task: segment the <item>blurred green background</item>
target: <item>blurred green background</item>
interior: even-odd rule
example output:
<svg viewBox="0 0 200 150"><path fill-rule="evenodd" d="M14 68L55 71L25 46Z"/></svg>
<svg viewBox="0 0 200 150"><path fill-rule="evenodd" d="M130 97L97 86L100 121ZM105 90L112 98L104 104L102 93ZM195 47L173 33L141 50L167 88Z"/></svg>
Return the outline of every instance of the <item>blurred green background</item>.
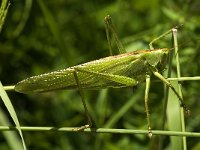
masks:
<svg viewBox="0 0 200 150"><path fill-rule="evenodd" d="M198 76L200 72L199 46L200 18L200 0L170 0L166 1L158 0L118 0L114 1L102 0L87 0L83 1L79 0L50 0L46 1L42 0L20 0L18 1L12 1L8 13L0 38L0 79L4 85L12 85L23 79L31 76L69 67L75 65L108 56L109 54L104 25L104 16L110 14L117 31L122 42L127 50L131 51L139 49L148 49L148 43L154 38L176 25L184 24L178 32L179 36L178 39L181 48L179 49L182 76ZM13 92L8 93L11 99L22 126L45 126L66 127L79 126L85 123L85 119L83 107L78 93L75 89L68 91L58 91L41 94L26 95ZM144 110L144 83L136 89L127 88L119 89L108 89L96 91L85 91L84 93L88 103L89 111L95 127L121 128L130 129L147 129L146 116ZM156 149L157 145L157 138L150 139L145 135L111 134L80 133L62 132L41 132L23 132L27 146L30 150L59 150L92 149L99 150L105 149L109 150L130 149ZM200 119L199 82L195 81L185 81L183 84L183 92L184 100L191 110L191 115L186 120L186 131L200 132ZM153 129L160 129L162 116L163 92L163 84L159 82L152 82L150 92L150 105L151 121ZM200 148L200 143L198 138L187 138L187 144L189 149L196 150ZM167 47L171 47L171 35L170 35L156 43L155 48ZM1 133L0 136L0 148L5 150L9 149L4 137ZM163 150L170 147L170 138L165 136ZM120 109L123 113L113 121L114 116ZM7 112L2 103L0 104L7 114ZM121 109L126 104L128 107Z"/></svg>

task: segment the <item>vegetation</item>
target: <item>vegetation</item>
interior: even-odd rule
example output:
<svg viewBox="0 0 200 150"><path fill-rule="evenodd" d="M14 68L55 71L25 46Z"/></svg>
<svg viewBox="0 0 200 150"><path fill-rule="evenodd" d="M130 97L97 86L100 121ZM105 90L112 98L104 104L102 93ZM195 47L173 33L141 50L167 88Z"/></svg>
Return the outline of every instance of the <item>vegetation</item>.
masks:
<svg viewBox="0 0 200 150"><path fill-rule="evenodd" d="M148 1L142 0L92 1L88 1L73 0L69 1L61 0L56 1L52 0L45 1L43 0L26 0L25 3L22 1L12 1L1 33L0 42L0 78L3 85L12 85L25 78L43 73L65 68L82 63L108 56L109 52L104 27L104 18L107 14L111 15L114 24L121 40L127 50L130 51L141 49L148 49L148 43L153 39L174 26L184 24L178 31L179 53L181 69L181 76L191 77L200 75L199 43L200 23L200 12L199 8L200 4L199 0L179 0L175 1L171 0L165 1L154 0ZM80 126L85 124L85 117L82 104L77 90L64 91L59 91L37 94L26 95L9 91L8 94L12 102L18 117L21 126L36 126L69 127ZM127 88L119 89L110 89L86 91L84 93L95 128L102 128L131 129L143 130L147 130L147 123L144 108L144 96L145 84L143 84L136 89ZM95 133L59 132L50 131L46 132L38 131L23 131L24 138L28 149L40 149L44 150L55 149L67 149L71 150L78 149L111 149L115 150L122 149L157 149L158 141L158 136L153 136L151 141L146 134L129 134ZM184 100L191 111L191 115L185 118L186 131L195 132L200 132L200 111L199 90L200 86L198 81L184 81L182 84L182 91ZM150 111L153 130L160 130L162 125L164 93L163 83L154 81L151 85L150 94ZM200 149L199 138L187 137L187 148L195 150ZM170 34L155 44L154 48L172 47ZM164 136L162 149L173 148L173 139L168 136ZM0 149L11 149L7 143L4 134L0 134ZM170 126L176 126L176 122L170 125L170 118L174 114L168 115L165 130L170 130ZM3 104L2 105L5 114L7 112ZM167 112L173 112L170 106ZM177 70L174 64L172 69ZM8 118L12 122L7 113Z"/></svg>

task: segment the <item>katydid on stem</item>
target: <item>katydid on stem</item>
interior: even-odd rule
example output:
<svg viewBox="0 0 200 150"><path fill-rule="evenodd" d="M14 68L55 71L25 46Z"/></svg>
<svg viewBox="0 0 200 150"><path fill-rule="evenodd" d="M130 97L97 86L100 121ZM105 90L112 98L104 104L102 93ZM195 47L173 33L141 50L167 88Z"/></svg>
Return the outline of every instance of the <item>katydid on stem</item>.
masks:
<svg viewBox="0 0 200 150"><path fill-rule="evenodd" d="M170 87L177 96L180 102L180 105L186 109L185 105L182 98L168 80L165 79L160 73L165 67L167 61L168 55L173 48L169 48L153 49L152 43L163 37L171 32L171 30L163 34L158 38L154 40L150 43L150 50L139 50L131 52L126 52L121 43L117 35L111 20L109 15L105 17L106 32L110 53L111 56L113 54L111 46L110 34L111 32L119 50L120 54L103 58L78 65L65 69L43 74L36 76L31 77L21 81L15 85L15 91L22 93L37 93L50 91L54 90L65 89L78 89L81 97L87 118L87 124L75 130L80 130L91 127L91 122L87 108L83 93L83 89L94 89L113 88L132 87L138 85L146 80L145 98L145 110L147 117L147 121L149 133L149 136L151 136L151 132L150 117L148 105L150 82L150 78L152 74L158 78L169 87Z"/></svg>

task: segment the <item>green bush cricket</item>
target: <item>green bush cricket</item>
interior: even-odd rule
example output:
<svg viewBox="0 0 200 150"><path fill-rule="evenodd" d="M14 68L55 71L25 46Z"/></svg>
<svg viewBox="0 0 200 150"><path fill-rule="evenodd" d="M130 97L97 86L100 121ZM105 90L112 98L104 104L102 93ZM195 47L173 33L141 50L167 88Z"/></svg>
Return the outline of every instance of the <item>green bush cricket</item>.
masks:
<svg viewBox="0 0 200 150"><path fill-rule="evenodd" d="M37 93L50 91L54 90L65 89L78 89L82 100L87 118L88 124L76 129L79 130L91 127L91 122L84 98L83 93L83 89L94 89L113 88L132 87L137 85L146 80L145 99L145 109L147 117L147 121L149 133L149 136L151 136L151 128L149 116L148 102L148 98L150 85L150 76L153 74L169 87L177 96L180 101L181 106L186 109L185 105L182 98L168 80L165 79L160 73L165 67L168 57L168 55L173 48L169 48L153 49L152 43L163 37L167 34L171 32L171 30L163 34L158 38L154 40L150 43L150 50L139 50L131 52L126 52L121 43L116 33L112 24L110 16L109 15L105 17L106 33L108 41L110 53L112 55L111 43L110 38L109 32L110 30L116 42L120 53L119 55L111 56L103 58L89 62L64 69L31 77L21 81L15 85L14 89L18 92L23 93Z"/></svg>

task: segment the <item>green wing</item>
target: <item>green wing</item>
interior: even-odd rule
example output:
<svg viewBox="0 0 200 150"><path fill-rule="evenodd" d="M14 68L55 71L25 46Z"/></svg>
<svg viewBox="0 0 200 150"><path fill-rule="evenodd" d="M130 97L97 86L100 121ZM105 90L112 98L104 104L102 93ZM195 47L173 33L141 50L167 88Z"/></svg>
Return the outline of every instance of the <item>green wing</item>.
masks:
<svg viewBox="0 0 200 150"><path fill-rule="evenodd" d="M15 91L23 93L32 93L43 92L61 89L72 89L77 88L77 84L74 75L74 71L76 71L81 88L88 89L98 89L110 87L117 88L131 86L133 86L145 79L146 69L144 65L144 60L140 59L140 56L135 55L131 55L131 53L127 53L119 55L108 57L93 61L65 69L44 74L36 76L31 77L23 80L15 85Z"/></svg>

